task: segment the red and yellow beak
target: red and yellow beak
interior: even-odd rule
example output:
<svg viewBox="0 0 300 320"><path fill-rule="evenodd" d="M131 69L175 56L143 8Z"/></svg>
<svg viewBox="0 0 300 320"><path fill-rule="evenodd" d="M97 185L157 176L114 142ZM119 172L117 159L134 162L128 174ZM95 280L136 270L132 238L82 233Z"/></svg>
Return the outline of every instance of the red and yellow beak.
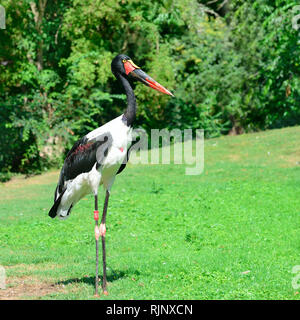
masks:
<svg viewBox="0 0 300 320"><path fill-rule="evenodd" d="M163 93L174 97L174 95L160 84L153 79L132 62L132 60L126 60L124 61L123 61L126 74L133 78L133 79L137 80L150 87L158 91Z"/></svg>

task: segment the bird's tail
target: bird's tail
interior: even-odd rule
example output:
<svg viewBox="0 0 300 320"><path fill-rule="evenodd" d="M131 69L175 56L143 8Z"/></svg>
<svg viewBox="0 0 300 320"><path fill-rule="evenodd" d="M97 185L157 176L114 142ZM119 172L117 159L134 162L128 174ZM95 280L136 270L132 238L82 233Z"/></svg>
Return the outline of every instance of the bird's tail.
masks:
<svg viewBox="0 0 300 320"><path fill-rule="evenodd" d="M61 200L63 195L66 190L67 189L64 189L59 196L55 201L52 207L49 212L49 216L52 218L55 218L57 215L57 211L59 206L61 202Z"/></svg>

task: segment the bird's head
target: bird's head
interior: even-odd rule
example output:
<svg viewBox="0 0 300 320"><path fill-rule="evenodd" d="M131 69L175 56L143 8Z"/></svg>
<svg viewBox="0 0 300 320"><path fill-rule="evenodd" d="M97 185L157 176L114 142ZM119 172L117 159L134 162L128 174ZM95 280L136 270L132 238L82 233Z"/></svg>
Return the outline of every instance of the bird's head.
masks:
<svg viewBox="0 0 300 320"><path fill-rule="evenodd" d="M118 54L112 61L111 65L111 69L114 75L116 75L120 74L128 79L135 81L139 81L145 85L146 85L158 91L168 95L174 96L172 93L157 82L138 67L131 59L131 58L126 55L122 54Z"/></svg>

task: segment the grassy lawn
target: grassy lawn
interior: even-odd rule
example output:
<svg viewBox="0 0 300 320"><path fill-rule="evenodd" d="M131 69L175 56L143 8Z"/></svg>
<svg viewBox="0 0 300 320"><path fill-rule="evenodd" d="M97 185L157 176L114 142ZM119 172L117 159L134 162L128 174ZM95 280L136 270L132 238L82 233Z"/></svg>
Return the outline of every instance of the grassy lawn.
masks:
<svg viewBox="0 0 300 320"><path fill-rule="evenodd" d="M198 176L185 176L185 166L175 165L128 166L123 173L117 177L110 200L107 221L107 231L108 297L102 295L100 299L299 299L300 293L292 287L292 267L300 264L300 127L207 140L205 144L205 172ZM58 177L58 171L27 179L17 178L0 186L0 264L5 266L7 275L7 290L0 290L0 298L71 299L94 299L95 250L94 239L93 198L89 196L80 201L73 210L70 218L65 221L53 220L47 215L52 203L54 191ZM101 189L101 208L105 193Z"/></svg>

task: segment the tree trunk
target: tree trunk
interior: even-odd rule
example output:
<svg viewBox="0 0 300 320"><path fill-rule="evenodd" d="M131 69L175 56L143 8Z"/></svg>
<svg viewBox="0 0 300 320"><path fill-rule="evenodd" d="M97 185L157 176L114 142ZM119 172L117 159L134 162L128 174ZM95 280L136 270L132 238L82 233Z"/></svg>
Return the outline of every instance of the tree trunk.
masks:
<svg viewBox="0 0 300 320"><path fill-rule="evenodd" d="M39 72L43 69L43 44L42 35L43 31L42 22L44 17L45 9L47 4L47 0L39 0L38 3L38 8L35 2L30 2L30 6L34 16L35 26L35 28L40 37L40 39L38 43L37 54L37 58L36 65Z"/></svg>
<svg viewBox="0 0 300 320"><path fill-rule="evenodd" d="M244 133L244 129L239 125L237 123L234 117L235 116L230 115L229 118L232 124L232 127L228 134L229 135L237 135L242 134Z"/></svg>

